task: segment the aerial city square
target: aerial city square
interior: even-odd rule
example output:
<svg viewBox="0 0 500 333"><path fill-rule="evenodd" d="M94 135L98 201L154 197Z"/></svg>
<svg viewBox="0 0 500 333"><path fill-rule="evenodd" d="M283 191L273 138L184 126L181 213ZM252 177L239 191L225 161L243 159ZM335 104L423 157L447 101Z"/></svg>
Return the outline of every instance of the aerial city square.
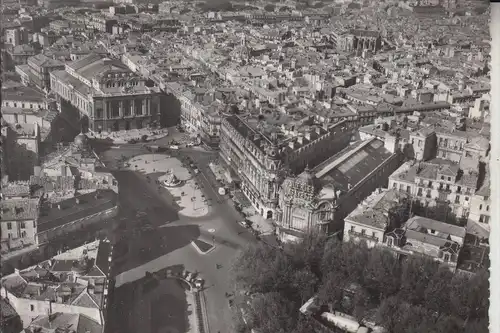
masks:
<svg viewBox="0 0 500 333"><path fill-rule="evenodd" d="M192 0L176 1L121 0L1 0L1 226L0 333L481 333L489 331L490 241L493 202L490 192L491 127L492 123L490 4L481 0L258 0Z"/></svg>

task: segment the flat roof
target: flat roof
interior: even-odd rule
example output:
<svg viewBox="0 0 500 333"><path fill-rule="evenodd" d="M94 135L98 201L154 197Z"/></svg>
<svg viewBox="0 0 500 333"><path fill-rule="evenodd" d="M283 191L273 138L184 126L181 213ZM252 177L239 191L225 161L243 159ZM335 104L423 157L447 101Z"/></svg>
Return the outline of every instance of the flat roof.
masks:
<svg viewBox="0 0 500 333"><path fill-rule="evenodd" d="M42 209L42 213L38 221L38 231L39 233L62 226L69 222L112 208L116 206L117 198L116 193L111 190L96 190L98 191L85 194L59 202L51 208L46 203ZM60 205L62 209L57 208ZM97 193L99 197L95 197ZM77 199L81 202L77 203Z"/></svg>

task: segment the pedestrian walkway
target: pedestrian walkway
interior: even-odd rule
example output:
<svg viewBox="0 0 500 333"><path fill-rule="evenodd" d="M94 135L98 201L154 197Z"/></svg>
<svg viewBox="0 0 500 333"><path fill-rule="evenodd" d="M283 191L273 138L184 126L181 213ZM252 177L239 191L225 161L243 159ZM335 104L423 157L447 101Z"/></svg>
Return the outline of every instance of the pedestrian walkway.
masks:
<svg viewBox="0 0 500 333"><path fill-rule="evenodd" d="M261 215L251 206L249 207L244 207L242 211L248 220L252 222L252 228L257 231L262 235L270 234L274 234L274 228L273 221L269 219L266 219Z"/></svg>
<svg viewBox="0 0 500 333"><path fill-rule="evenodd" d="M181 209L178 214L188 217L201 217L209 214L209 207L205 197L196 181L190 173L188 169L183 166L181 161L176 158L169 157L165 155L148 154L134 157L127 162L130 170L138 171L147 174L153 174L160 173L158 180L161 185L173 175L180 182L179 186L164 186L172 195Z"/></svg>
<svg viewBox="0 0 500 333"><path fill-rule="evenodd" d="M131 140L135 140L140 141L144 135L147 135L148 140L156 140L168 136L169 132L168 129L148 129L136 129L112 132L104 132L98 133L90 131L87 135L91 138L102 139L108 139L112 140L114 144L122 144L127 143Z"/></svg>

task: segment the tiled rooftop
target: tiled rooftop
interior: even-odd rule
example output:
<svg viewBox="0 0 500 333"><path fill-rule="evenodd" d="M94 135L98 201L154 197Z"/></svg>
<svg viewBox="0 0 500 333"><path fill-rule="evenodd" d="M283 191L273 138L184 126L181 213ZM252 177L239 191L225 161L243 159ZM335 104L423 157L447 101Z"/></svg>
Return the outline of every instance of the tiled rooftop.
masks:
<svg viewBox="0 0 500 333"><path fill-rule="evenodd" d="M38 232L43 232L58 227L75 220L110 209L116 206L116 193L111 190L96 190L98 191L80 195L76 197L60 201L51 208L47 203L43 205L38 223Z"/></svg>
<svg viewBox="0 0 500 333"><path fill-rule="evenodd" d="M50 300L54 302L69 305L102 309L103 304L104 288L109 268L108 258L111 248L109 242L99 240L74 249L70 250L41 263L23 270L17 271L1 279L1 286L18 297L45 301Z"/></svg>
<svg viewBox="0 0 500 333"><path fill-rule="evenodd" d="M385 230L388 226L389 219L388 218L388 214L392 208L396 208L401 205L404 200L408 198L407 194L396 190L388 189L384 189L380 191L376 191L366 198L362 203L358 205L356 209L349 214L345 219L346 220L363 225L371 226L371 227Z"/></svg>
<svg viewBox="0 0 500 333"><path fill-rule="evenodd" d="M39 199L22 198L20 199L5 199L0 201L1 213L0 220L1 222L12 221L33 220L37 219L39 212Z"/></svg>

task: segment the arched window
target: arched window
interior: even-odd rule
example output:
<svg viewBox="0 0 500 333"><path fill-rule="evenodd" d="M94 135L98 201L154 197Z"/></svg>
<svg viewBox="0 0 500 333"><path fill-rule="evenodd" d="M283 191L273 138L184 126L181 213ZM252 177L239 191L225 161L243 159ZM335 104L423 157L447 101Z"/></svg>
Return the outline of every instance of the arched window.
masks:
<svg viewBox="0 0 500 333"><path fill-rule="evenodd" d="M317 211L318 211L318 219L321 220L325 220L329 218L330 212L330 206L327 202L320 204Z"/></svg>

